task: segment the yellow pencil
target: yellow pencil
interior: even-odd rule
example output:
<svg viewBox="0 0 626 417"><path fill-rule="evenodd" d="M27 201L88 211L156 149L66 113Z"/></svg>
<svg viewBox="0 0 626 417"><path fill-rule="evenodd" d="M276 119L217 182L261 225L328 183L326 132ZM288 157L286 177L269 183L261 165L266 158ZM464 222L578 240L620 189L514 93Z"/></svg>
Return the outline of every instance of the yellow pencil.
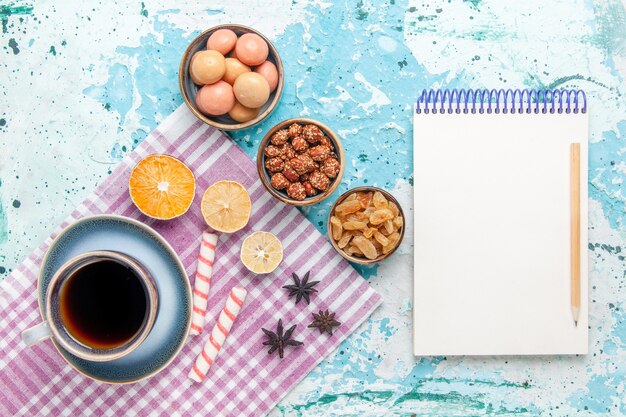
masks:
<svg viewBox="0 0 626 417"><path fill-rule="evenodd" d="M571 244L571 252L570 256L571 260L571 308L575 326L577 326L580 310L580 240L580 225L581 221L580 216L580 143L572 143L570 149L570 222Z"/></svg>

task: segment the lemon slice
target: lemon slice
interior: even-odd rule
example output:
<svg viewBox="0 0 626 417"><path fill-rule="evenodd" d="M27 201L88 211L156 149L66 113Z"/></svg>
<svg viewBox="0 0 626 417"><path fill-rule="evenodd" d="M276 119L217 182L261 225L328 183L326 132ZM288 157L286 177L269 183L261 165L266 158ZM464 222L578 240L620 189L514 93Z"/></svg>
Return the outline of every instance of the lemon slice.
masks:
<svg viewBox="0 0 626 417"><path fill-rule="evenodd" d="M247 237L242 244L240 256L242 263L251 271L258 274L265 274L274 271L283 259L283 248L279 239L273 234L268 232L258 231Z"/></svg>
<svg viewBox="0 0 626 417"><path fill-rule="evenodd" d="M214 229L226 233L232 233L241 229L247 225L251 211L251 199L245 187L239 183L234 181L218 181L207 189L202 197L201 208L202 214L207 224Z"/></svg>

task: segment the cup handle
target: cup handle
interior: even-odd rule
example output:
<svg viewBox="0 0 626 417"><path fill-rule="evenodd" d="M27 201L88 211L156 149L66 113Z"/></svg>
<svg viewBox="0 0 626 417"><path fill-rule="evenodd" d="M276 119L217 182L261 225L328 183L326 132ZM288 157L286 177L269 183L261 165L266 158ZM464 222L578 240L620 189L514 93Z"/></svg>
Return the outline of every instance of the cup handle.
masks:
<svg viewBox="0 0 626 417"><path fill-rule="evenodd" d="M28 346L30 346L48 338L51 337L51 332L47 322L45 321L23 331L21 335L24 343Z"/></svg>

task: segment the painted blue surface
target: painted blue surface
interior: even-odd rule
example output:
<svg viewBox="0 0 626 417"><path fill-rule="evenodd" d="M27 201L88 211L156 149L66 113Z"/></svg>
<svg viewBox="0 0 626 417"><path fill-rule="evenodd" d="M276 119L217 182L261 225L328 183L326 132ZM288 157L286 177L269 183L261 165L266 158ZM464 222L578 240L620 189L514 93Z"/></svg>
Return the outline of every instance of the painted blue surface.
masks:
<svg viewBox="0 0 626 417"><path fill-rule="evenodd" d="M612 227L619 228L624 228L626 225L626 205L623 200L615 199L615 195L622 195L626 193L622 189L622 182L625 174L616 169L615 166L624 162L624 138L626 138L626 120L618 122L616 130L603 131L601 140L590 145L589 154L589 159L590 169L600 174L591 182L589 192L591 198L601 202L603 208Z"/></svg>
<svg viewBox="0 0 626 417"><path fill-rule="evenodd" d="M623 93L626 89L626 13L623 2L616 0L498 2L486 0L459 0L424 2L409 0L325 2L298 0L277 2L272 8L255 3L194 4L162 2L124 4L53 6L47 1L35 4L0 1L2 58L6 93L0 96L0 144L11 151L11 159L0 159L0 191L0 276L5 276L50 230L67 213L129 152L182 102L176 81L181 52L200 31L219 23L238 22L254 26L268 34L280 51L285 67L286 87L279 107L262 125L231 135L252 158L264 133L278 121L296 116L312 117L327 123L342 137L348 162L341 187L324 203L303 210L314 225L323 231L329 206L341 192L358 185L375 184L400 193L409 192L412 183L411 108L421 88L581 88L587 91L590 104L589 192L590 196L590 354L586 357L511 358L448 358L414 359L410 353L410 251L394 256L395 262L358 270L385 296L383 307L279 404L273 415L371 415L426 416L437 415L568 416L625 415L626 341L625 299L626 265L626 106ZM48 104L51 116L39 119L36 105L22 99L24 90ZM50 204L60 213L51 216ZM90 53L95 45L103 51Z"/></svg>

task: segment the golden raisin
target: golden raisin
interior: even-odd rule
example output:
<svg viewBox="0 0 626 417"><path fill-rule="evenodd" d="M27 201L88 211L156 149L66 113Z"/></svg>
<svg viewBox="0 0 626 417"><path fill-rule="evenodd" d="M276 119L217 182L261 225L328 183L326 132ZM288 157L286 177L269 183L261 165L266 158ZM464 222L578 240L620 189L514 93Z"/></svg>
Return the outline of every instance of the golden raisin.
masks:
<svg viewBox="0 0 626 417"><path fill-rule="evenodd" d="M383 209L376 210L370 217L370 223L374 225L378 225L381 224L386 221L389 220L393 219L393 213L388 209L383 208Z"/></svg>
<svg viewBox="0 0 626 417"><path fill-rule="evenodd" d="M387 200L381 192L377 191L376 191L373 196L373 202L374 206L378 209L388 208L388 202Z"/></svg>
<svg viewBox="0 0 626 417"><path fill-rule="evenodd" d="M342 249L346 247L352 238L354 236L350 233L344 233L337 243L337 246Z"/></svg>
<svg viewBox="0 0 626 417"><path fill-rule="evenodd" d="M345 230L363 230L367 229L367 224L363 222L355 221L349 221L342 224L342 225Z"/></svg>
<svg viewBox="0 0 626 417"><path fill-rule="evenodd" d="M339 212L345 215L347 214L354 213L360 209L361 205L359 201L357 200L352 200L348 201L345 201L338 205L334 211Z"/></svg>
<svg viewBox="0 0 626 417"><path fill-rule="evenodd" d="M379 232L377 231L379 230L373 227L369 227L368 229L363 232L363 236L369 239L373 236L375 232Z"/></svg>
<svg viewBox="0 0 626 417"><path fill-rule="evenodd" d="M377 256L377 251L372 242L364 237L361 236L357 236L352 239L352 243L369 259L375 259Z"/></svg>

